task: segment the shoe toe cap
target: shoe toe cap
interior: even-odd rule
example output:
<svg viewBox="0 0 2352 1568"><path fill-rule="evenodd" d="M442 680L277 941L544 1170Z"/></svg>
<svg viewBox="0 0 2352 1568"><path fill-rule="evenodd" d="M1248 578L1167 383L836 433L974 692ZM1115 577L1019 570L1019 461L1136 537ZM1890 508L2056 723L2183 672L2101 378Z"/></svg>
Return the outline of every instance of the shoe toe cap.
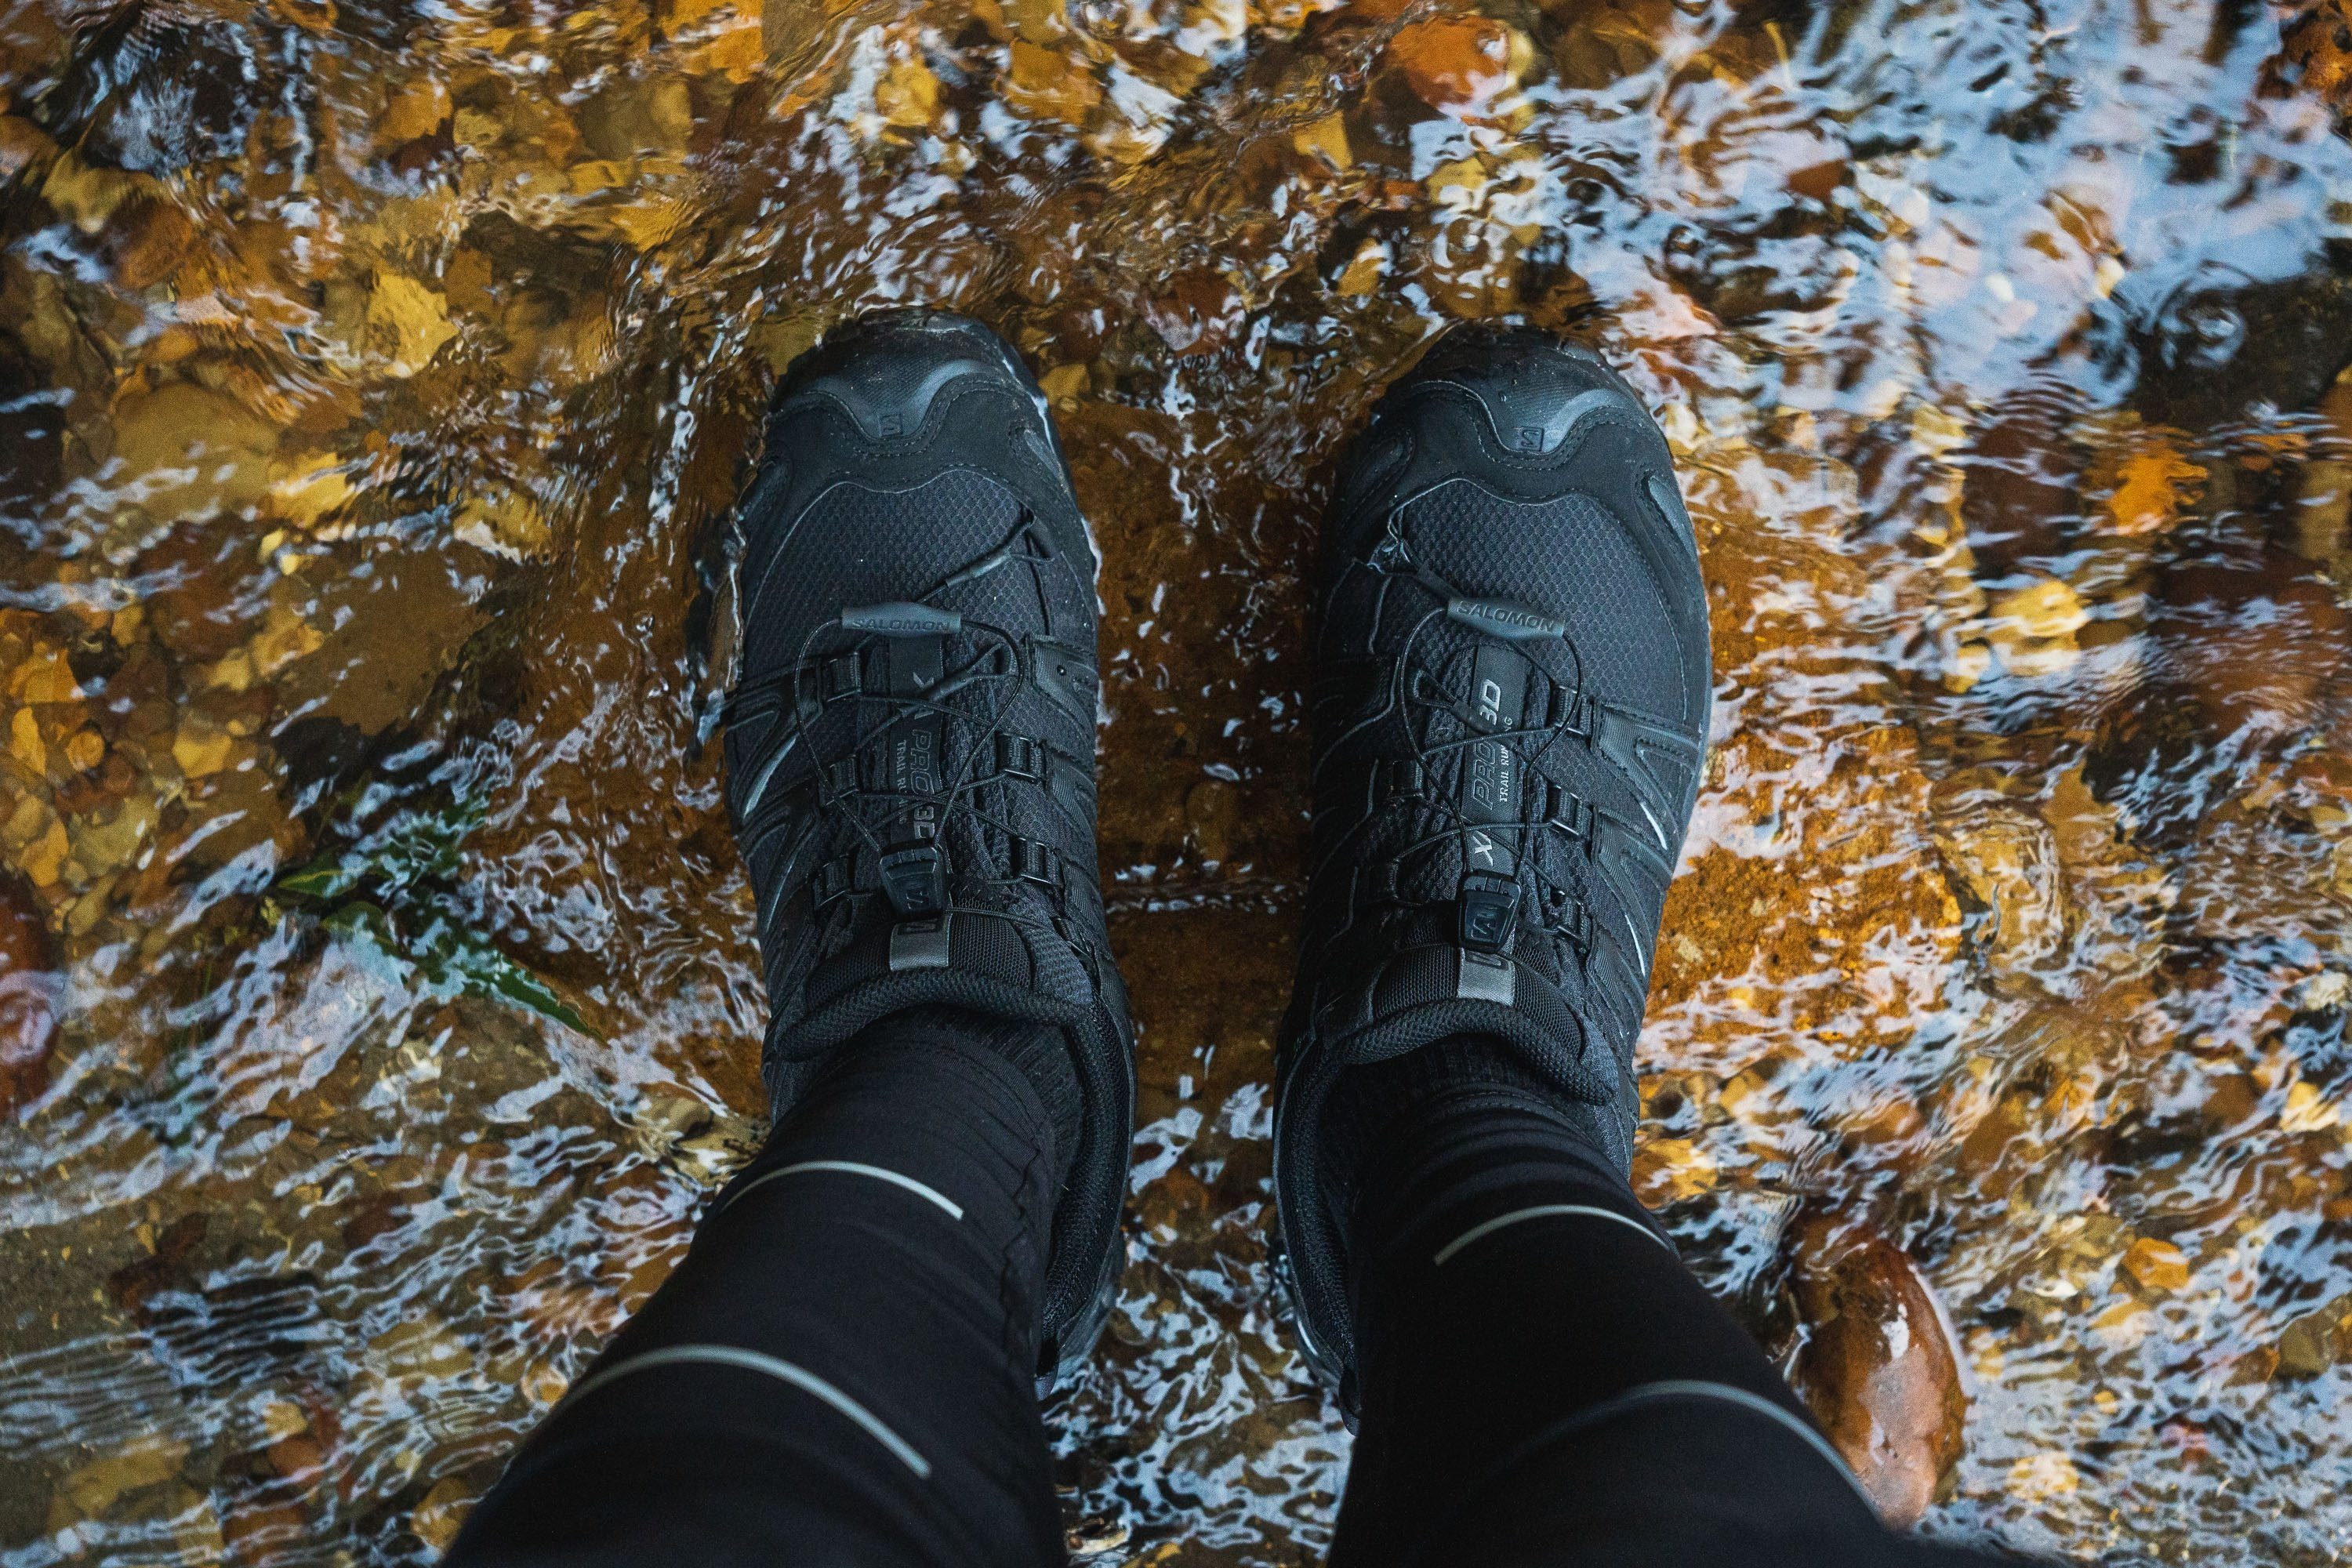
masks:
<svg viewBox="0 0 2352 1568"><path fill-rule="evenodd" d="M783 421L803 411L828 407L847 416L868 442L882 443L909 437L924 429L942 392L979 380L1034 407L1041 432L1049 428L1041 395L1017 356L981 322L949 311L919 310L871 315L830 336L791 366L776 390L772 416Z"/></svg>
<svg viewBox="0 0 2352 1568"><path fill-rule="evenodd" d="M1433 348L1398 390L1402 392L1448 389L1483 416L1483 436L1501 451L1526 458L1549 458L1590 420L1631 414L1647 422L1647 412L1632 392L1593 353L1529 330L1474 327L1452 331Z"/></svg>

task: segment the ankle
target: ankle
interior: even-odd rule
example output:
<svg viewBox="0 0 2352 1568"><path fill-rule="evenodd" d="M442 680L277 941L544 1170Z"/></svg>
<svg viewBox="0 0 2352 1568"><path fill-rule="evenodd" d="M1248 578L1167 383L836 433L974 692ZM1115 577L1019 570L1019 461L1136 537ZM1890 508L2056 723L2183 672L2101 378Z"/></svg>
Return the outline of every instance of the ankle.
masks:
<svg viewBox="0 0 2352 1568"><path fill-rule="evenodd" d="M1336 1087L1325 1119L1323 1153L1327 1198L1343 1227L1352 1295L1391 1258L1426 1263L1445 1239L1498 1215L1532 1204L1568 1203L1604 1208L1654 1232L1657 1228L1607 1150L1601 1110L1562 1097L1495 1041L1464 1036L1404 1058L1352 1071Z"/></svg>
<svg viewBox="0 0 2352 1568"><path fill-rule="evenodd" d="M788 1122L826 1119L830 1104L845 1097L868 1105L888 1104L894 1115L912 1119L980 1117L991 1126L991 1142L1036 1150L1055 1194L1065 1186L1081 1139L1082 1095L1064 1035L1053 1026L1005 1019L940 1005L913 1007L877 1021L843 1045L807 1086Z"/></svg>
<svg viewBox="0 0 2352 1568"><path fill-rule="evenodd" d="M1443 1163L1448 1152L1500 1129L1538 1127L1556 1130L1579 1146L1591 1140L1559 1104L1561 1097L1498 1041L1477 1036L1458 1036L1400 1057L1350 1069L1334 1086L1322 1120L1319 1158L1327 1199L1349 1232L1356 1228L1349 1217L1404 1185L1422 1185L1433 1161ZM1593 1158L1606 1163L1596 1146Z"/></svg>

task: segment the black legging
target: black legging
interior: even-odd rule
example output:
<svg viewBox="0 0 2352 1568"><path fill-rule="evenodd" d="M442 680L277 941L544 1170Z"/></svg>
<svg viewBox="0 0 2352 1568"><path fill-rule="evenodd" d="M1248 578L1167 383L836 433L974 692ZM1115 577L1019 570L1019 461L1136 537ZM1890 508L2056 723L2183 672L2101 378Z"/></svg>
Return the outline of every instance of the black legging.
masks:
<svg viewBox="0 0 2352 1568"><path fill-rule="evenodd" d="M1032 1373L1055 1152L1044 1106L1021 1070L950 1019L925 1018L871 1030L719 1197L686 1260L520 1451L450 1552L455 1565L772 1564L1003 1568L1064 1561L1060 1517ZM1766 1358L1661 1242L1626 1185L1542 1122L1456 1100L1420 1110L1377 1157L1355 1228L1364 1382L1361 1426L1332 1555L1338 1564L1882 1564L1977 1560L1888 1536Z"/></svg>

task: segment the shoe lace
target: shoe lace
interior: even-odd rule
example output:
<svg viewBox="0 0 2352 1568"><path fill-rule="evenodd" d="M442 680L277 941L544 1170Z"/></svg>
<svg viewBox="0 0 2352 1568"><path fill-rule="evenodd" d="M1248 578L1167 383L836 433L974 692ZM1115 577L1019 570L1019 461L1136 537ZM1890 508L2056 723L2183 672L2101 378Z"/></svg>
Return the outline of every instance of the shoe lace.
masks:
<svg viewBox="0 0 2352 1568"><path fill-rule="evenodd" d="M859 847L871 852L888 900L901 916L939 914L950 910L944 846L951 822L982 816L977 790L1002 772L982 766L1001 755L1013 732L1003 721L1023 690L1038 681L1034 646L1023 633L939 603L949 593L1020 563L1040 571L1056 553L1037 519L1025 509L1004 539L907 600L846 607L809 629L793 662L773 674L738 688L727 704L730 725L776 712L782 723L745 795L743 841L747 855L786 823L800 822L804 838L829 824L847 830L851 843L827 867L853 864ZM815 813L797 790L770 802L763 797L777 771L798 750L810 757ZM830 702L849 695L866 705L845 736L818 724ZM932 746L929 766L893 766L888 752L927 735ZM887 648L891 682L877 690L863 681L877 648ZM946 654L960 639L969 651L951 664ZM814 650L828 637L838 643L820 657Z"/></svg>
<svg viewBox="0 0 2352 1568"><path fill-rule="evenodd" d="M1470 595L1414 556L1392 523L1367 564L1376 574L1414 583L1435 601L1415 619L1394 655L1375 656L1386 681L1381 702L1358 715L1350 735L1400 717L1411 748L1409 776L1426 782L1440 763L1459 758L1465 771L1478 768L1483 747L1506 750L1522 793L1528 779L1556 791L1538 764L1565 741L1590 741L1594 719L1579 655L1563 621L1514 601ZM1455 844L1465 871L1456 893L1462 944L1492 952L1507 948L1518 914L1520 869L1527 836L1549 826L1579 839L1590 837L1590 807L1560 791L1564 818L1549 812L1531 824L1523 806L1504 821L1474 815L1470 792L1423 789L1392 794L1380 805L1393 810L1408 803L1429 815L1430 829L1382 858L1396 866L1449 840ZM1433 632L1449 619L1484 633L1490 642L1524 647L1552 643L1565 649L1575 679L1563 682L1549 676L1559 691L1538 722L1522 716L1506 723L1450 690ZM1591 917L1581 900L1533 868L1541 927L1585 955L1591 946ZM1452 719L1452 734L1433 740L1439 716ZM1336 745L1322 749L1327 757L1340 754Z"/></svg>

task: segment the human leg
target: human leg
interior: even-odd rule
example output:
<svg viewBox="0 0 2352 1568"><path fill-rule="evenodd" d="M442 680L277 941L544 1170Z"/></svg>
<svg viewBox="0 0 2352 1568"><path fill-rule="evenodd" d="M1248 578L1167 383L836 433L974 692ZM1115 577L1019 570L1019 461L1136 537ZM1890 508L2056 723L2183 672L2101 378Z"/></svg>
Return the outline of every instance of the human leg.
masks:
<svg viewBox="0 0 2352 1568"><path fill-rule="evenodd" d="M858 322L801 358L779 383L758 470L740 504L741 653L726 731L729 810L751 879L772 1016L761 1063L777 1128L765 1153L720 1199L687 1262L556 1411L458 1542L461 1562L563 1562L611 1540L610 1563L674 1559L680 1530L720 1553L934 1563L1045 1561L1058 1552L1032 1384L1081 1360L1106 1314L1116 1277L1133 1094L1131 1026L1108 944L1095 858L1096 564L1042 395L1016 356L976 321L910 311Z"/></svg>
<svg viewBox="0 0 2352 1568"><path fill-rule="evenodd" d="M1633 1063L1664 897L1695 803L1712 702L1706 586L1665 445L1638 398L1592 355L1524 331L1454 333L1385 396L1345 464L1325 530L1317 599L1315 817L1299 984L1283 1037L1275 1143L1285 1272L1307 1348L1362 1425L1335 1555L1343 1563L1685 1561L1733 1542L1744 1561L1777 1561L1759 1541L1798 1542L1796 1561L1893 1561L1901 1552L1765 1357L1682 1266L1626 1183L1639 1110Z"/></svg>
<svg viewBox="0 0 2352 1568"><path fill-rule="evenodd" d="M460 1565L826 1563L944 1565L1060 1562L1060 1526L1035 1392L1039 1309L1058 1168L1054 1126L1030 1075L1045 1056L1035 1030L941 1011L892 1019L869 1030L780 1125L763 1151L716 1200L688 1258L559 1405L473 1516L450 1561Z"/></svg>

